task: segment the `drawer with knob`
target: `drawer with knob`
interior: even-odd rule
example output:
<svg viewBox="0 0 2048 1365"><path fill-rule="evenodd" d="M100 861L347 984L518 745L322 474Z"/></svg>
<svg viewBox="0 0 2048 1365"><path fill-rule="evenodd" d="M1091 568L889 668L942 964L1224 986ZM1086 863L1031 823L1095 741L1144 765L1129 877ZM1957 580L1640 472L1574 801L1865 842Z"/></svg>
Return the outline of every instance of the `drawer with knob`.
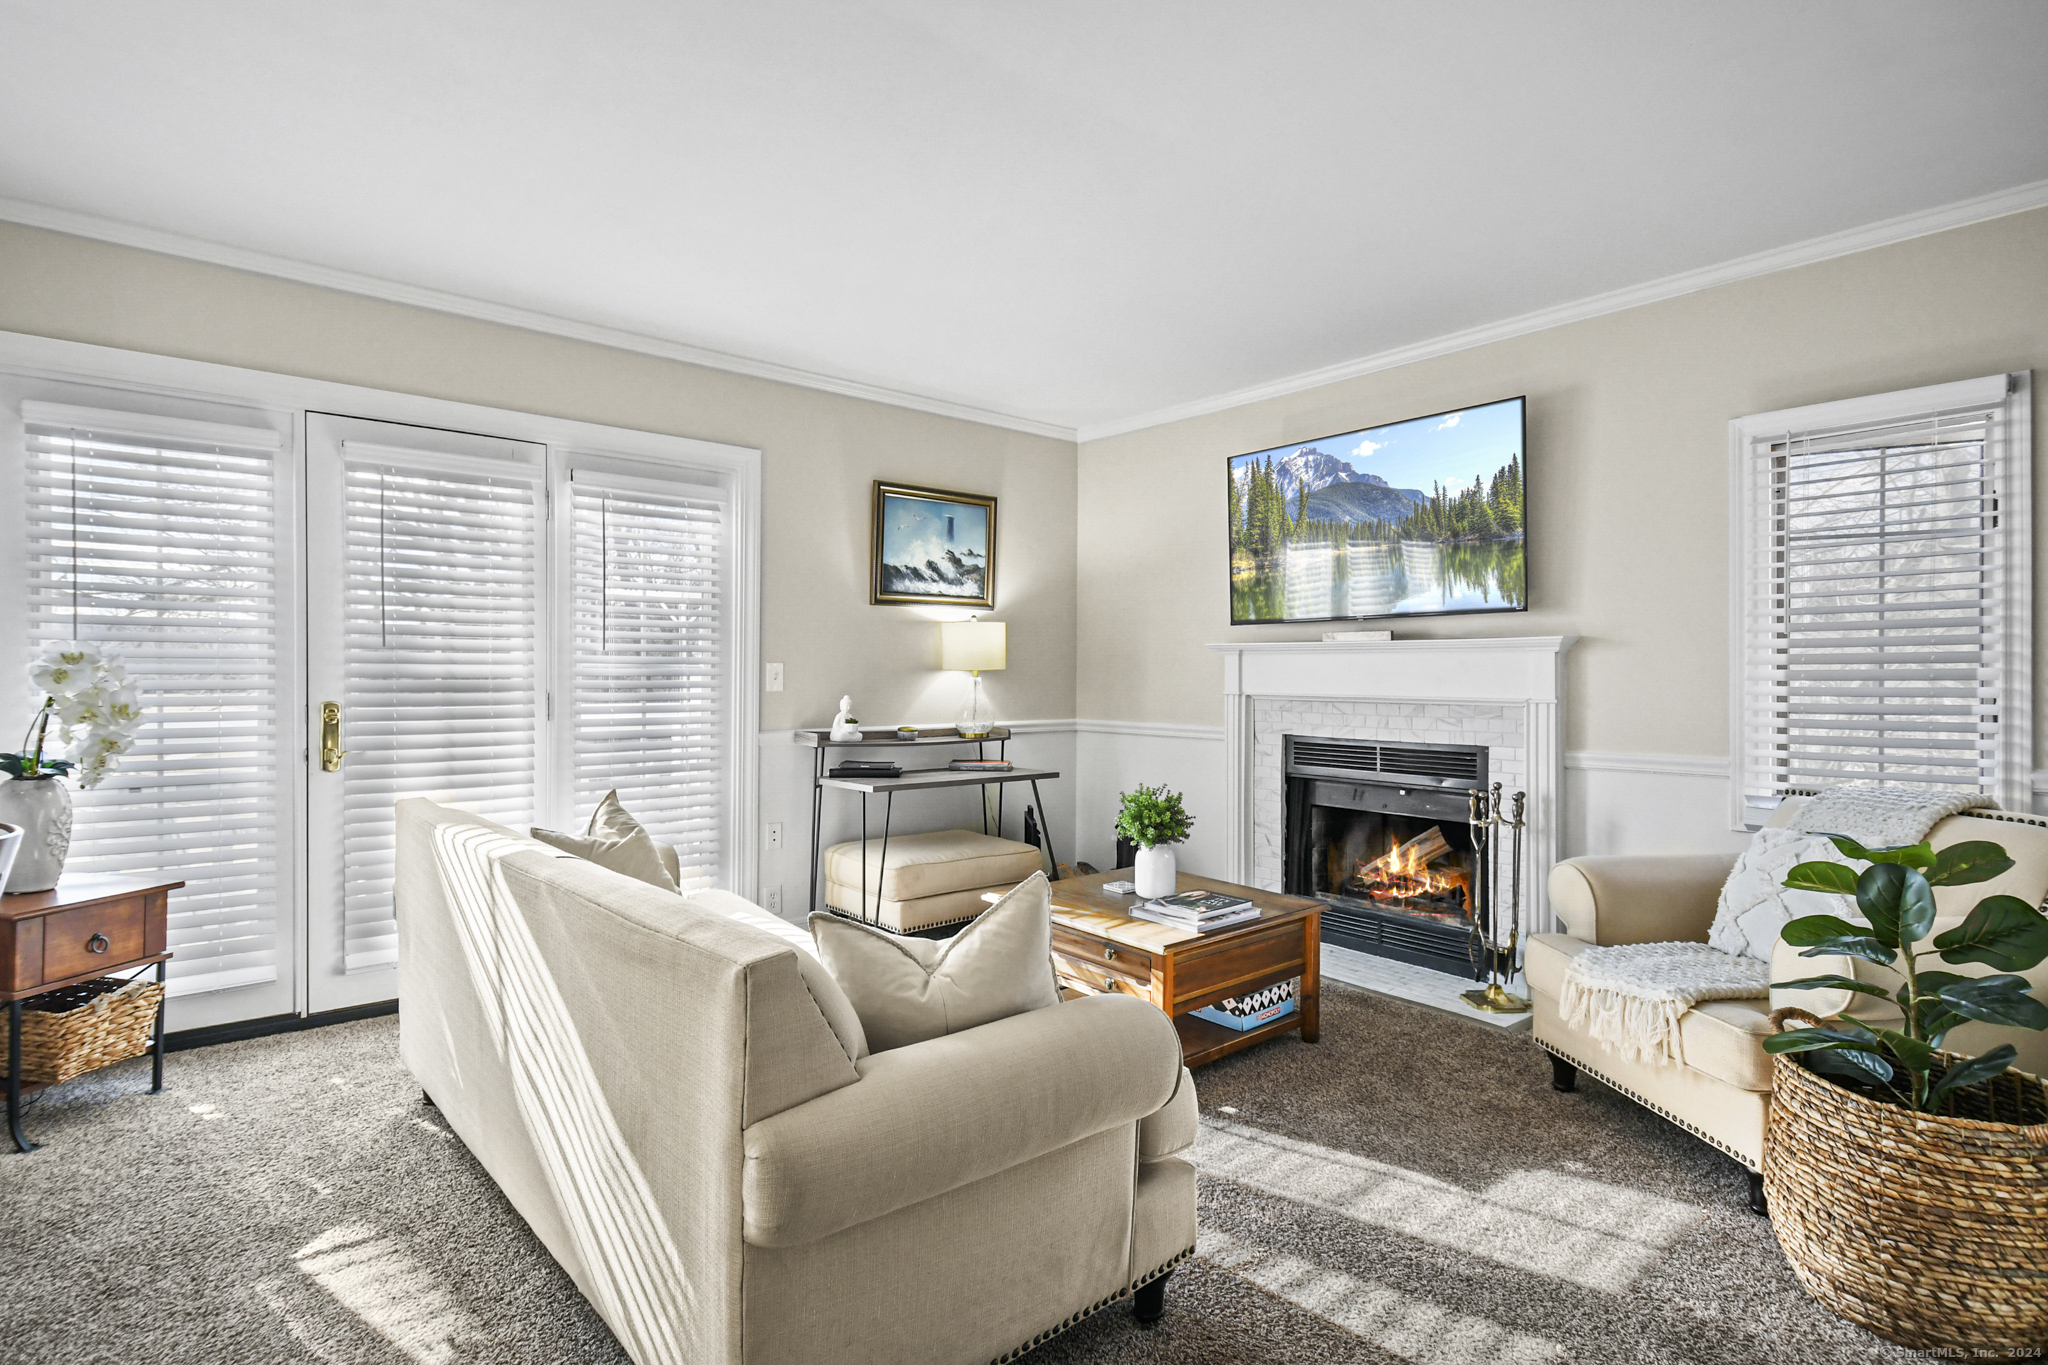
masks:
<svg viewBox="0 0 2048 1365"><path fill-rule="evenodd" d="M145 904L140 896L98 905L90 905L53 914L45 918L43 978L46 982L74 977L146 956Z"/></svg>
<svg viewBox="0 0 2048 1365"><path fill-rule="evenodd" d="M1098 972L1121 977L1139 986L1149 986L1152 975L1152 959L1146 952L1074 932L1056 923L1053 928L1053 949L1057 955L1092 968Z"/></svg>

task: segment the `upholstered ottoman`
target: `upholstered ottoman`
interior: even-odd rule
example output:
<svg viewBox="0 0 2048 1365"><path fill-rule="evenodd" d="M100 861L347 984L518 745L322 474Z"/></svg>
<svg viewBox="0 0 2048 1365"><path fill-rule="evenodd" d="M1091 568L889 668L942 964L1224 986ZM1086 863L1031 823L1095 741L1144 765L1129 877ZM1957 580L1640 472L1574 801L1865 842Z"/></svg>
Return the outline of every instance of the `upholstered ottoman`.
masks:
<svg viewBox="0 0 2048 1365"><path fill-rule="evenodd" d="M887 844L887 867L882 866L882 839L870 839L866 846L866 915L862 916L862 847L857 841L833 845L825 853L826 905L849 915L868 918L895 932L909 932L973 918L986 908L981 895L989 890L1006 891L1044 866L1041 851L1032 845L960 829L891 836Z"/></svg>

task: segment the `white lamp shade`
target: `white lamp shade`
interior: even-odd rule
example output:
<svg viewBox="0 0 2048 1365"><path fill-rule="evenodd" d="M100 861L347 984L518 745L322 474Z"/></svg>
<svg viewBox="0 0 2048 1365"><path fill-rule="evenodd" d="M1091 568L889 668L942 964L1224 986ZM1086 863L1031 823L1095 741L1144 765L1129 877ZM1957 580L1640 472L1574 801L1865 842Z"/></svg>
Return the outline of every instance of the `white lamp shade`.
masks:
<svg viewBox="0 0 2048 1365"><path fill-rule="evenodd" d="M941 669L951 671L975 671L1002 670L1006 668L1007 652L1006 622L965 621L941 623Z"/></svg>

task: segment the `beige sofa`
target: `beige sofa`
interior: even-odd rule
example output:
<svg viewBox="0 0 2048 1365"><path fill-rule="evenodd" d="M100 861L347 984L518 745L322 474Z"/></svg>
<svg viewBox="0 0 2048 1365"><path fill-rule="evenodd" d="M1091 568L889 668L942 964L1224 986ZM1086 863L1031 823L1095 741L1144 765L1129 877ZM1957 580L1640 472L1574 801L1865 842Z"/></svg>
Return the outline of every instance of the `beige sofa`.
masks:
<svg viewBox="0 0 2048 1365"><path fill-rule="evenodd" d="M1760 1172L1771 1101L1771 1060L1762 1047L1771 1008L1794 1005L1821 1016L1842 1012L1896 1026L1900 1015L1893 1002L1843 990L1774 992L1770 998L1703 1002L1681 1018L1682 1065L1659 1065L1629 1059L1563 1023L1557 1001L1569 960L1592 945L1706 940L1732 854L1580 857L1557 864L1549 879L1550 902L1565 932L1533 936L1525 958L1537 1042L1552 1054L1555 1088L1570 1092L1581 1069L1729 1154L1749 1171L1751 1208L1764 1213ZM2048 894L2048 819L1997 810L1953 816L1936 825L1930 839L1935 848L1974 839L2002 844L2016 865L1997 879L1976 885L1937 889L1938 933L1959 922L1984 896L2010 893L2038 906ZM1780 940L1775 953L1771 980L1782 981L1833 973L1896 988L1897 979L1880 966L1848 957L1805 958ZM1972 1023L1952 1032L1948 1046L1972 1054L2009 1041L2020 1050L2019 1067L2048 1074L2048 1035ZM1942 964L1942 969L1980 976L1992 968ZM2048 963L2028 974L2038 983L2048 984Z"/></svg>
<svg viewBox="0 0 2048 1365"><path fill-rule="evenodd" d="M1195 1097L1170 1020L1143 1002L1112 996L1073 1001L870 1056L856 1015L797 929L725 892L676 896L423 799L399 802L396 892L400 936L401 1056L426 1093L640 1365L716 1362L986 1362L1007 1360L1112 1303L1136 1295L1140 1317L1157 1316L1165 1276L1195 1245L1195 1176L1181 1155L1196 1137Z"/></svg>

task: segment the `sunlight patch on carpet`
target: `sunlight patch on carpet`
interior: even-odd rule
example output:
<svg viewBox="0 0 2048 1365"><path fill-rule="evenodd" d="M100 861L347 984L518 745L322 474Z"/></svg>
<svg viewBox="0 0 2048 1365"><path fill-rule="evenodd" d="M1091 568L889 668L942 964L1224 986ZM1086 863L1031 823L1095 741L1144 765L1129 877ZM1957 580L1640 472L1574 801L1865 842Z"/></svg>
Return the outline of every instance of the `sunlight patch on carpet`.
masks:
<svg viewBox="0 0 2048 1365"><path fill-rule="evenodd" d="M1199 1233L1201 1259L1401 1359L1424 1365L1549 1365L1562 1357L1561 1345L1543 1338L1510 1329L1489 1319L1462 1313L1287 1253L1262 1248L1206 1226Z"/></svg>
<svg viewBox="0 0 2048 1365"><path fill-rule="evenodd" d="M487 1340L478 1323L460 1306L447 1287L409 1257L394 1239L360 1225L336 1226L294 1254L299 1269L361 1321L419 1365L445 1365L465 1357L465 1347Z"/></svg>
<svg viewBox="0 0 2048 1365"><path fill-rule="evenodd" d="M1513 1267L1613 1294L1625 1293L1678 1237L1706 1216L1692 1205L1557 1171L1514 1171L1478 1192L1404 1168L1218 1119L1205 1119L1192 1157L1203 1174Z"/></svg>

